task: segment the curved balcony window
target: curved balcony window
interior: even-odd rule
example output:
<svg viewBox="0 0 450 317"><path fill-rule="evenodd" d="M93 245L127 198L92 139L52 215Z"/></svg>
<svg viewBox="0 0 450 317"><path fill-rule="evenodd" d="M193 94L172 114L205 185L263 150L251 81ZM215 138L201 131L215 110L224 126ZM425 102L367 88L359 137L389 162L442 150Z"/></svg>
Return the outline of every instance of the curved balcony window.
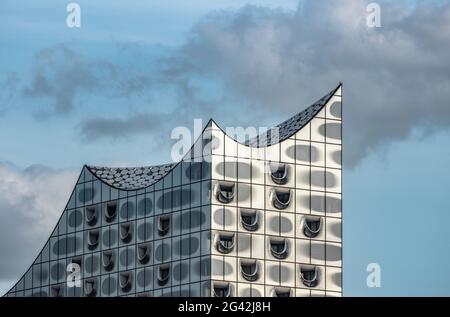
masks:
<svg viewBox="0 0 450 317"><path fill-rule="evenodd" d="M117 202L109 202L106 204L105 213L105 219L107 223L114 221L117 211Z"/></svg>
<svg viewBox="0 0 450 317"><path fill-rule="evenodd" d="M259 226L258 221L258 212L255 210L251 210L241 209L241 223L244 228L249 231L254 231L258 230Z"/></svg>
<svg viewBox="0 0 450 317"><path fill-rule="evenodd" d="M149 262L150 258L150 249L148 245L138 245L137 250L137 255L138 261L142 264L146 264Z"/></svg>
<svg viewBox="0 0 450 317"><path fill-rule="evenodd" d="M222 298L231 296L231 288L229 283L221 283L215 282L213 288L213 293L214 297L222 297Z"/></svg>
<svg viewBox="0 0 450 317"><path fill-rule="evenodd" d="M84 285L84 291L86 296L89 297L95 297L96 295L97 290L96 289L96 280L94 279L86 279Z"/></svg>
<svg viewBox="0 0 450 317"><path fill-rule="evenodd" d="M291 297L292 295L292 290L290 288L276 287L273 290L273 297Z"/></svg>
<svg viewBox="0 0 450 317"><path fill-rule="evenodd" d="M274 183L278 185L285 185L288 181L288 173L289 167L285 164L275 163L271 163L270 166L271 178Z"/></svg>
<svg viewBox="0 0 450 317"><path fill-rule="evenodd" d="M234 233L218 233L216 236L216 242L215 244L218 251L219 252L223 254L226 254L231 253L234 247Z"/></svg>
<svg viewBox="0 0 450 317"><path fill-rule="evenodd" d="M132 286L131 281L131 273L127 272L121 272L119 276L119 286L123 292L128 292L130 291Z"/></svg>
<svg viewBox="0 0 450 317"><path fill-rule="evenodd" d="M54 285L52 286L51 287L51 297L63 297L63 287L62 289L61 285Z"/></svg>
<svg viewBox="0 0 450 317"><path fill-rule="evenodd" d="M310 216L306 216L304 217L303 226L303 232L306 237L313 238L317 237L319 235L322 225L322 218L320 217Z"/></svg>
<svg viewBox="0 0 450 317"><path fill-rule="evenodd" d="M248 281L253 282L257 280L259 276L259 266L257 261L255 260L242 260L241 263L241 273L243 278Z"/></svg>
<svg viewBox="0 0 450 317"><path fill-rule="evenodd" d="M104 251L102 254L102 264L104 268L106 271L110 271L114 268L113 253L112 251Z"/></svg>
<svg viewBox="0 0 450 317"><path fill-rule="evenodd" d="M224 204L227 204L232 202L234 198L235 194L235 185L234 183L226 182L218 182L215 187L215 194L218 201Z"/></svg>
<svg viewBox="0 0 450 317"><path fill-rule="evenodd" d="M288 255L289 251L289 245L287 240L283 238L271 238L270 241L270 246L271 254L277 259L286 259Z"/></svg>
<svg viewBox="0 0 450 317"><path fill-rule="evenodd" d="M92 230L88 232L87 239L88 249L92 250L97 248L99 241L99 230Z"/></svg>
<svg viewBox="0 0 450 317"><path fill-rule="evenodd" d="M290 205L291 199L291 190L277 189L273 189L272 192L272 200L273 206L277 209L281 210L285 209Z"/></svg>
<svg viewBox="0 0 450 317"><path fill-rule="evenodd" d="M95 206L90 206L85 208L85 217L86 223L90 226L94 226L97 222L98 218L98 214L97 207Z"/></svg>
<svg viewBox="0 0 450 317"><path fill-rule="evenodd" d="M314 287L318 285L320 272L318 267L314 266L305 266L300 268L300 276L304 285L308 287Z"/></svg>
<svg viewBox="0 0 450 317"><path fill-rule="evenodd" d="M131 241L132 237L132 228L130 223L125 223L120 225L120 238L124 243L128 243Z"/></svg>
<svg viewBox="0 0 450 317"><path fill-rule="evenodd" d="M158 224L158 232L160 236L164 236L168 234L170 227L170 216L168 215L163 215L159 217Z"/></svg>
<svg viewBox="0 0 450 317"><path fill-rule="evenodd" d="M167 264L166 264L158 267L157 275L158 285L163 286L167 284L169 280L170 274L170 266Z"/></svg>

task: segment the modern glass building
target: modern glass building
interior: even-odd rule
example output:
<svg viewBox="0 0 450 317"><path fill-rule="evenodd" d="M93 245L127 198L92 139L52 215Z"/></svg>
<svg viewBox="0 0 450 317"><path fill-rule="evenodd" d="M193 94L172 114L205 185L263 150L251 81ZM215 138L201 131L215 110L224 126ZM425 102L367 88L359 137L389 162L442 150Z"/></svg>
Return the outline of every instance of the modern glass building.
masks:
<svg viewBox="0 0 450 317"><path fill-rule="evenodd" d="M14 297L33 296L41 297L82 296L94 297L107 296L253 296L342 296L342 197L341 193L342 157L342 86L339 86L308 108L256 138L240 142L225 133L211 120L184 159L177 163L157 166L130 168L117 168L84 166L66 207L48 240L30 267L6 295Z"/></svg>

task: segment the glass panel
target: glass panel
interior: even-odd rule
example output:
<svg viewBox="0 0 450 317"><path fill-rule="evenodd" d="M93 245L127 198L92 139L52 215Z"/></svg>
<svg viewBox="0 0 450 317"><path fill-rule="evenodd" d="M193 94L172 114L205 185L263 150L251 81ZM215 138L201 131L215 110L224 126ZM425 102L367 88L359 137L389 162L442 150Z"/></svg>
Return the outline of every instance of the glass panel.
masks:
<svg viewBox="0 0 450 317"><path fill-rule="evenodd" d="M118 199L119 195L118 190L114 188L111 188L110 191L110 199L113 200Z"/></svg>
<svg viewBox="0 0 450 317"><path fill-rule="evenodd" d="M44 247L41 254L41 259L44 263L44 261L49 261L49 242L47 242Z"/></svg>
<svg viewBox="0 0 450 317"><path fill-rule="evenodd" d="M34 288L42 286L41 285L41 266L40 264L36 264L32 266L33 274L33 286Z"/></svg>
<svg viewBox="0 0 450 317"><path fill-rule="evenodd" d="M202 215L201 210L197 209L195 209L190 211L190 227L191 231L199 231L201 227L202 224L202 220L204 220L204 216L203 218Z"/></svg>
<svg viewBox="0 0 450 317"><path fill-rule="evenodd" d="M181 234L184 234L189 233L190 229L190 210L183 210L181 213Z"/></svg>
<svg viewBox="0 0 450 317"><path fill-rule="evenodd" d="M201 183L196 183L192 184L190 189L191 191L191 207L196 207L200 205L201 203L201 196L200 198L201 192Z"/></svg>
<svg viewBox="0 0 450 317"><path fill-rule="evenodd" d="M89 170L85 169L84 170L84 182L90 181L94 179L95 179L95 178Z"/></svg>
<svg viewBox="0 0 450 317"><path fill-rule="evenodd" d="M67 210L65 210L59 221L58 227L59 229L59 234L61 235L66 234L67 230L66 231L67 227Z"/></svg>
<svg viewBox="0 0 450 317"><path fill-rule="evenodd" d="M164 206L163 199L163 195L162 191L156 191L155 194L155 214L161 214L163 210L163 204Z"/></svg>
<svg viewBox="0 0 450 317"><path fill-rule="evenodd" d="M181 237L177 236L179 237L173 237L172 240L172 260L179 260L181 255Z"/></svg>
<svg viewBox="0 0 450 317"><path fill-rule="evenodd" d="M203 181L201 186L202 186L201 192L202 204L203 205L209 204L211 201L211 188L210 184L212 184L208 181Z"/></svg>
<svg viewBox="0 0 450 317"><path fill-rule="evenodd" d="M42 285L48 285L49 283L49 278L50 274L49 267L49 262L46 262L41 265L41 281Z"/></svg>
<svg viewBox="0 0 450 317"><path fill-rule="evenodd" d="M76 194L75 190L74 190L71 195L68 203L67 208L70 209L75 208L75 198Z"/></svg>
<svg viewBox="0 0 450 317"><path fill-rule="evenodd" d="M102 192L101 197L101 201L107 201L111 199L110 196L110 187L107 185L103 183L101 183L101 190Z"/></svg>
<svg viewBox="0 0 450 317"><path fill-rule="evenodd" d="M31 268L30 268L25 275L25 289L28 289L32 288L32 273L33 273Z"/></svg>
<svg viewBox="0 0 450 317"><path fill-rule="evenodd" d="M173 173L172 180L173 186L180 186L181 184L181 164L178 164L174 169L172 173Z"/></svg>
<svg viewBox="0 0 450 317"><path fill-rule="evenodd" d="M210 231L202 231L201 234L202 238L201 239L201 245L202 255L206 255L211 253L211 235Z"/></svg>
<svg viewBox="0 0 450 317"><path fill-rule="evenodd" d="M190 235L190 257L193 257L200 256L200 243L201 239L200 237L200 233L195 233Z"/></svg>
<svg viewBox="0 0 450 317"><path fill-rule="evenodd" d="M183 160L182 165L182 176L181 174L182 180L182 184L189 184L190 182L190 162L184 162Z"/></svg>
<svg viewBox="0 0 450 317"><path fill-rule="evenodd" d="M101 195L102 193L102 188L101 181L99 180L97 180L93 182L93 203L99 203L102 199Z"/></svg>
<svg viewBox="0 0 450 317"><path fill-rule="evenodd" d="M190 204L191 196L190 186L188 185L187 187L186 185L182 187L181 196L181 208L183 209L190 208Z"/></svg>
<svg viewBox="0 0 450 317"><path fill-rule="evenodd" d="M165 189L173 187L172 186L172 174L170 171L164 178L164 187Z"/></svg>
<svg viewBox="0 0 450 317"><path fill-rule="evenodd" d="M163 197L161 200L162 205L161 208L162 208L164 213L166 213L172 211L172 189L170 189L164 191Z"/></svg>
<svg viewBox="0 0 450 317"><path fill-rule="evenodd" d="M200 297L201 295L200 287L200 283L192 283L194 284L190 284L190 292L189 296L192 297ZM187 296L186 294L185 296Z"/></svg>
<svg viewBox="0 0 450 317"><path fill-rule="evenodd" d="M201 263L200 258L192 258L190 261L190 282L195 282L200 281L200 279Z"/></svg>

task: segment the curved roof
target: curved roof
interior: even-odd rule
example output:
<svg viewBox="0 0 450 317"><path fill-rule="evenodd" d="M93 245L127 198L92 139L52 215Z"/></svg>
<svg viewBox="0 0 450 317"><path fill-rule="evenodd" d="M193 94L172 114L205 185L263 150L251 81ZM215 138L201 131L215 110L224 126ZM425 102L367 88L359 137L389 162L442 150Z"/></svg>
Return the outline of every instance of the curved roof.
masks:
<svg viewBox="0 0 450 317"><path fill-rule="evenodd" d="M86 166L94 175L102 181L113 187L124 190L136 190L150 186L165 176L176 164L170 163L171 164L166 164L154 166L138 167L126 167L116 168L92 166Z"/></svg>
<svg viewBox="0 0 450 317"><path fill-rule="evenodd" d="M149 186L155 183L169 173L178 163L169 163L161 165L140 167L125 167L117 168L93 166L86 166L90 172L103 182L115 188L122 190L138 190ZM313 104L304 110L289 119L270 129L266 132L244 143L244 145L251 147L264 147L273 145L283 141L289 138L309 123L322 109L341 86L341 83L337 87Z"/></svg>
<svg viewBox="0 0 450 317"><path fill-rule="evenodd" d="M340 88L341 84L340 84L335 88L316 102L307 108L289 119L270 129L266 132L254 138L247 141L245 145L253 147L264 147L273 145L283 141L289 138L309 123L322 109L336 92Z"/></svg>

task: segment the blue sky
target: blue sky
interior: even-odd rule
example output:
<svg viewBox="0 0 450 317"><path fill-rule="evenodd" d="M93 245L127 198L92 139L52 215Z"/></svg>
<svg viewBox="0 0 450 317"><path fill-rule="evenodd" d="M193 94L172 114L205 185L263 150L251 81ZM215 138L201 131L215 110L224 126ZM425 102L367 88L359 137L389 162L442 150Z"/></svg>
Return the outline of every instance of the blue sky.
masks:
<svg viewBox="0 0 450 317"><path fill-rule="evenodd" d="M6 290L24 270L47 237L64 205L77 173L84 163L103 165L151 165L170 161L170 129L178 124L193 127L193 118L216 118L224 126L231 124L271 126L298 112L343 81L346 112L344 138L344 293L352 296L450 295L450 278L446 272L450 259L446 248L449 243L448 229L450 204L446 196L450 183L449 161L450 119L450 1L380 1L382 12L382 29L368 29L364 23L366 0L317 1L271 0L240 1L236 0L146 1L131 0L124 3L105 1L77 1L81 7L81 29L69 29L66 25L66 2L56 1L5 1L0 2L0 161L0 238L6 240L9 226L25 219L19 241L28 245L17 251L6 243L0 244L2 254L9 253L11 260L0 260L0 292ZM373 262L380 263L382 271L382 288L366 287L366 265ZM27 224L33 220L25 212L34 212L42 221L40 227L29 231ZM41 184L45 194L32 188L39 184L36 174L52 184L68 183L63 186ZM49 209L39 207L50 199Z"/></svg>

